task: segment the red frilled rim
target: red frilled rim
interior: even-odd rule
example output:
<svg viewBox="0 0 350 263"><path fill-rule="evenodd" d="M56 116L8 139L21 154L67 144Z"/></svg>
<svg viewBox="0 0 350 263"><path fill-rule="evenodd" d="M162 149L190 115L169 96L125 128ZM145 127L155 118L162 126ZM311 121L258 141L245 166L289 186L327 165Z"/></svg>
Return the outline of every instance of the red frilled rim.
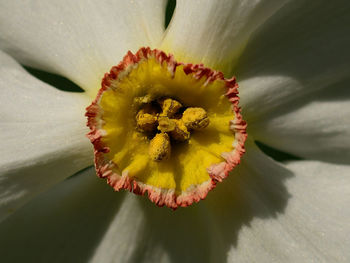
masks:
<svg viewBox="0 0 350 263"><path fill-rule="evenodd" d="M109 73L105 74L102 80L102 86L92 104L86 108L87 126L91 129L87 136L94 146L95 162L95 166L98 176L102 178L106 178L108 183L117 191L124 189L139 195L143 195L147 192L150 200L159 206L167 206L173 209L180 207L186 207L205 198L210 190L214 189L216 184L226 178L234 167L240 163L240 160L245 151L244 144L247 137L246 129L247 125L242 118L240 109L238 106L239 101L238 92L238 85L235 78L225 79L223 73L206 67L202 64L190 64L176 62L171 54L167 55L162 51L155 49L152 50L148 47L142 47L134 54L129 51L120 63L112 68ZM190 188L178 195L176 195L173 189L164 189L148 185L128 176L127 172L119 174L113 169L117 166L113 162L105 158L104 154L109 152L110 148L102 143L102 135L99 128L100 110L98 103L104 91L110 88L111 81L117 80L121 73L128 71L130 67L137 64L141 61L153 57L161 64L166 62L169 72L175 75L176 67L183 64L183 70L187 75L192 74L197 79L206 78L205 85L216 80L223 80L227 88L226 96L232 104L232 109L234 113L235 117L230 123L230 130L234 133L235 139L233 143L234 151L221 153L225 161L218 164L214 164L207 169L211 179L199 185Z"/></svg>

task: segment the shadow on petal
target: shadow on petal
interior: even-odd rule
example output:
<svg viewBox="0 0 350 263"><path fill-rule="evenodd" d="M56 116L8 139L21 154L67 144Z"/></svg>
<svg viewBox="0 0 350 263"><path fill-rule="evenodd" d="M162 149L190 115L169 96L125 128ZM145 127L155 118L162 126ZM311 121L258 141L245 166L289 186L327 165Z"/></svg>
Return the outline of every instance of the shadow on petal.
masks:
<svg viewBox="0 0 350 263"><path fill-rule="evenodd" d="M348 85L350 78L346 78L318 92L314 92L309 96L304 97L286 104L268 115L267 119L253 123L250 125L254 138L265 143L274 148L299 156L309 159L315 159L333 163L344 164L348 164L350 159L350 141L348 140L350 133L348 128L350 124L349 113L350 115L350 93L348 89Z"/></svg>
<svg viewBox="0 0 350 263"><path fill-rule="evenodd" d="M20 209L14 214L5 220L0 226L0 253L2 262L87 262L93 254L95 248L99 243L121 203L124 195L120 193L116 194L105 182L97 177L93 168L89 168L76 176L70 178L57 185L50 190L40 195Z"/></svg>
<svg viewBox="0 0 350 263"><path fill-rule="evenodd" d="M243 115L249 121L250 125L254 122L266 117L266 114L272 114L283 108L286 103L308 96L313 92L335 85L341 80L348 78L350 71L349 63L350 59L350 54L349 50L350 42L350 16L346 15L350 12L350 6L345 6L343 1L337 0L331 3L327 1L317 1L310 3L300 0L296 0L282 8L259 28L251 37L248 44L240 57L236 68L233 72L237 77L240 87L241 104L243 108Z"/></svg>
<svg viewBox="0 0 350 263"><path fill-rule="evenodd" d="M330 2L325 0L309 2L296 0L283 7L254 33L240 58L235 73L239 80L241 101L243 115L248 122L248 133L258 140L269 146L303 158L314 159L337 163L348 163L350 153L347 141L348 113L350 94L347 87L349 81L350 69L349 65L350 57L350 27L349 4L339 0Z"/></svg>
<svg viewBox="0 0 350 263"><path fill-rule="evenodd" d="M248 45L241 56L238 67L234 73L242 80L259 75L269 75L289 76L297 80L302 84L306 84L314 78L320 78L334 74L338 76L348 76L350 55L349 49L350 43L350 17L348 14L350 10L350 5L344 4L344 1L338 0L330 2L325 0L312 2L306 2L302 0L297 0L288 4L282 8L264 24L259 29L251 38Z"/></svg>
<svg viewBox="0 0 350 263"><path fill-rule="evenodd" d="M240 230L245 226L249 227L251 221L256 218L267 219L278 219L278 215L284 212L290 197L285 186L285 180L292 176L290 172L258 150L255 146L251 146L241 164L223 183L219 183L216 189L209 193L205 200L186 208L180 208L175 211L165 208L159 208L143 198L138 200L144 211L145 217L145 227L140 235L144 239L139 242L134 255L133 262L142 262L147 258L153 248L162 249L167 255L171 262L227 262L227 256L230 249L238 246Z"/></svg>
<svg viewBox="0 0 350 263"><path fill-rule="evenodd" d="M291 101L288 103L286 103L277 109L265 116L269 120L278 117L284 118L288 114L295 112L313 103L318 104L327 103L331 104L333 103L337 103L340 105L344 104L344 109L348 109L346 106L350 105L350 92L348 87L348 83L350 83L350 76L345 78L341 79L329 86L326 86L323 90L318 92L316 91L312 93L308 96L302 97L295 101ZM255 123L254 121L249 128L253 131L261 132L261 127L255 128ZM263 124L267 121L263 119L263 120L256 122L259 125ZM320 108L319 114L322 115ZM342 112L340 106L340 110L338 113ZM332 114L336 114L335 112Z"/></svg>

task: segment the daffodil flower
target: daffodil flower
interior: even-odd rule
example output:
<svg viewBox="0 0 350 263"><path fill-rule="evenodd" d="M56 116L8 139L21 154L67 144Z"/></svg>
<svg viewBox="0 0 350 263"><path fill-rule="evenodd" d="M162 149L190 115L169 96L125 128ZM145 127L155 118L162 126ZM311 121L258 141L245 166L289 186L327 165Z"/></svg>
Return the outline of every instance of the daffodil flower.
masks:
<svg viewBox="0 0 350 263"><path fill-rule="evenodd" d="M347 86L350 71L349 4L342 1L318 1L313 3L300 0L264 1L177 1L174 14L166 31L164 25L166 2L157 0L143 1L26 1L0 1L0 76L1 98L0 223L0 252L2 262L269 262L348 262L350 258L350 181L348 177L350 170L350 107ZM73 81L85 91L80 93L59 90L29 74L20 64L61 75ZM282 163L272 159L258 148L255 141L301 158ZM127 189L135 193L148 195L150 200L124 191L115 192L106 181L116 190Z"/></svg>

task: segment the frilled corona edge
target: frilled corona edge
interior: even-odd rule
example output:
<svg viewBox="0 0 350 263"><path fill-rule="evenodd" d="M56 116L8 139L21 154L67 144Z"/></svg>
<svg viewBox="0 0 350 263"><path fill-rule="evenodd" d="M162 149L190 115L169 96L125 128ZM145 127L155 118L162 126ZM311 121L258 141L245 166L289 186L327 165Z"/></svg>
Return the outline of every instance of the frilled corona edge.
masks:
<svg viewBox="0 0 350 263"><path fill-rule="evenodd" d="M175 61L173 55L166 55L163 51L142 47L134 55L130 50L120 63L112 68L109 73L106 73L102 81L102 86L92 104L86 108L86 115L88 118L87 126L92 130L86 135L94 145L95 161L95 165L98 177L106 178L108 183L117 191L124 189L139 195L143 195L147 192L150 200L159 206L167 206L175 210L178 206L185 207L206 197L209 191L215 188L217 182L220 182L229 175L229 173L234 167L240 163L240 160L245 151L244 144L247 137L246 129L247 125L242 118L240 109L238 106L239 101L238 92L238 85L235 78L225 79L223 73L207 68L202 64L191 64L179 63ZM129 72L136 65L141 61L149 58L153 58L161 64L166 63L169 72L175 74L176 69L179 65L183 65L183 70L186 75L192 74L193 77L198 80L202 78L206 79L205 84L217 80L223 80L227 88L226 96L232 104L232 110L234 114L234 119L230 121L230 129L233 133L235 138L232 151L221 154L225 161L218 164L214 164L207 168L210 179L199 185L194 185L177 195L174 189L166 189L148 185L134 178L129 177L127 171L119 175L116 171L117 164L106 158L104 154L110 151L109 147L102 142L103 130L100 123L101 115L100 107L98 104L104 91L110 87L111 81L116 80Z"/></svg>

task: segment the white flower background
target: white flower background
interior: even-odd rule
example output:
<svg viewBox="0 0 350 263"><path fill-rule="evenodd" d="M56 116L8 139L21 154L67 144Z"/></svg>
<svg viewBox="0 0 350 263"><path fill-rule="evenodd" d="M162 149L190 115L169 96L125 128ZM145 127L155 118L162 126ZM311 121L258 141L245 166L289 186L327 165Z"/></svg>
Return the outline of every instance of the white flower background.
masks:
<svg viewBox="0 0 350 263"><path fill-rule="evenodd" d="M208 0L178 1L169 27L165 30L164 23L167 2L159 0L139 1L106 0L96 1L40 1L30 0L16 1L0 0L0 158L0 262L350 262L350 49L350 2L342 0L328 1L284 0L278 1L256 0ZM247 152L238 168L204 200L187 208L181 208L174 212L167 208L158 208L146 198L123 192L115 193L105 182L94 175L92 147L87 139L84 112L96 93L103 74L119 62L128 50L135 51L142 46L163 49L174 54L177 59L186 62L199 63L223 71L227 77L237 76L244 119L248 122ZM84 92L62 91L29 74L21 65L64 76L79 86ZM255 144L255 139L275 149L300 157L279 162L262 152Z"/></svg>

